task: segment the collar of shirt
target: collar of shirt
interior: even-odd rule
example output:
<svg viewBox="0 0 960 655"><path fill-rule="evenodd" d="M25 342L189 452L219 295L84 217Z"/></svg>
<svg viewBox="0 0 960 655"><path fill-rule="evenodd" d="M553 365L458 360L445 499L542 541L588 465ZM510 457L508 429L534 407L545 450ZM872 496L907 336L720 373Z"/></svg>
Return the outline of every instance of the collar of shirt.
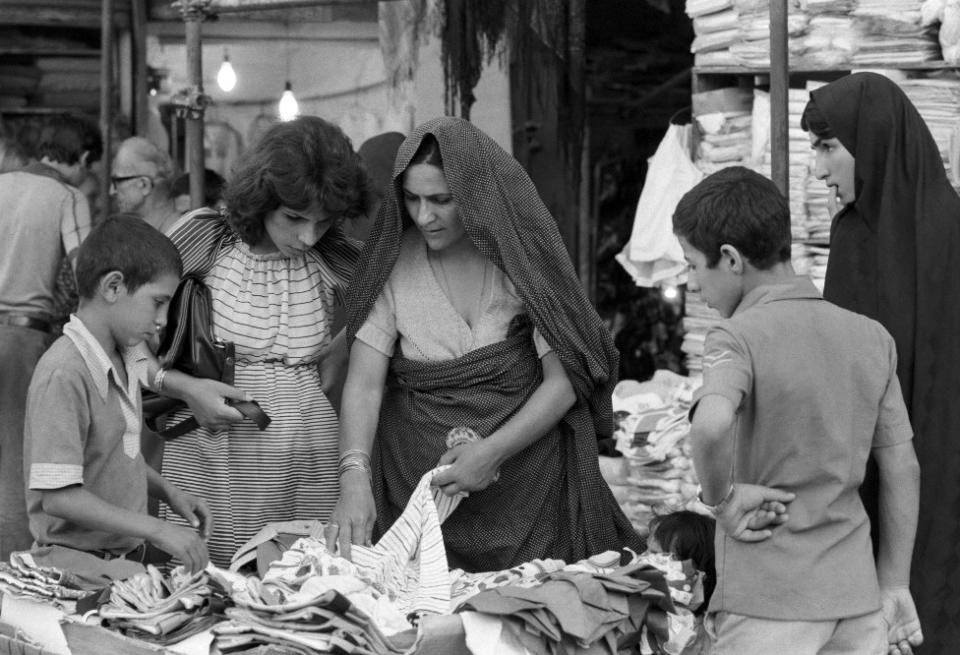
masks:
<svg viewBox="0 0 960 655"><path fill-rule="evenodd" d="M131 399L135 398L142 380L146 378L147 366L147 356L135 348L119 348L127 374L127 385L125 389L122 383L122 378L118 373L110 358L101 345L83 323L76 314L72 314L70 320L64 327L63 332L77 347L87 367L102 398L106 399L109 388L109 382L111 374L116 385Z"/></svg>
<svg viewBox="0 0 960 655"><path fill-rule="evenodd" d="M821 300L823 296L807 276L796 276L780 284L761 285L753 289L744 296L734 312L735 316L756 305L782 300L806 299L811 300Z"/></svg>

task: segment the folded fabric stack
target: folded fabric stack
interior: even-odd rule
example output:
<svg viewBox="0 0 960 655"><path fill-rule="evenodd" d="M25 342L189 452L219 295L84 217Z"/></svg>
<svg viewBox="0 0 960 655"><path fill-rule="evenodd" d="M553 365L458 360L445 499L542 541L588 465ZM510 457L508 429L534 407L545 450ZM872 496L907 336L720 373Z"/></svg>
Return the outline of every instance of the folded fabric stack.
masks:
<svg viewBox="0 0 960 655"><path fill-rule="evenodd" d="M621 381L615 389L613 396L617 449L623 453L628 472L625 484L611 487L621 507L639 533L647 536L649 522L655 516L682 509L703 510L697 499L698 485L690 453L688 412L698 380L661 370L648 382Z"/></svg>
<svg viewBox="0 0 960 655"><path fill-rule="evenodd" d="M730 47L730 52L739 66L761 68L770 66L770 7L769 0L735 0L735 8L739 15L739 27L736 40ZM797 58L803 54L801 39L808 29L809 15L799 9L795 3L789 3L787 16L788 46L792 63L796 63Z"/></svg>
<svg viewBox="0 0 960 655"><path fill-rule="evenodd" d="M537 586L548 574L565 570L600 572L620 566L621 553L616 551L607 551L569 565L560 559L536 559L502 571L471 573L456 568L449 572L451 591L451 610L455 609L466 600L483 591L509 585L523 587Z"/></svg>
<svg viewBox="0 0 960 655"><path fill-rule="evenodd" d="M351 562L328 551L323 540L310 537L299 539L264 574L262 580L224 572L236 608L226 610L231 623L216 627L217 643L223 652L234 652L286 639L292 647L323 650L336 647L347 652L402 652L415 634L413 627L421 616L450 613L450 583L440 524L458 505L463 496L449 497L430 485L433 477L448 467L437 467L423 476L400 517L374 547L353 546Z"/></svg>
<svg viewBox="0 0 960 655"><path fill-rule="evenodd" d="M859 0L858 5L851 13L854 18L855 32L858 36L856 51L851 62L858 65L885 64L916 64L941 59L941 50L936 31L925 27L922 22L922 0Z"/></svg>
<svg viewBox="0 0 960 655"><path fill-rule="evenodd" d="M686 13L691 17L695 36L691 48L697 66L728 66L736 64L728 49L737 38L738 16L734 9L732 0L686 0Z"/></svg>
<svg viewBox="0 0 960 655"><path fill-rule="evenodd" d="M217 593L207 573L201 570L191 575L181 567L174 568L167 577L152 565L147 565L147 570L124 580L114 581L110 588L109 602L99 607L98 612L107 627L144 641L166 645L178 642L222 620L225 607L222 595Z"/></svg>
<svg viewBox="0 0 960 655"><path fill-rule="evenodd" d="M625 650L644 649L648 652L663 652L662 646L671 642L668 614L676 614L678 610L671 599L670 588L662 571L645 561L640 561L605 572L561 571L546 574L535 586L508 585L484 591L470 598L458 608L466 629L467 643L476 654L475 644L485 653L508 655L525 652L539 654L583 652L616 654Z"/></svg>
<svg viewBox="0 0 960 655"><path fill-rule="evenodd" d="M0 592L14 595L46 600L73 602L89 594L92 588L82 580L61 569L40 565L28 551L10 553L9 563L0 562Z"/></svg>
<svg viewBox="0 0 960 655"><path fill-rule="evenodd" d="M900 81L899 84L924 119L939 147L951 184L960 191L960 80L953 78L932 78L928 79L908 79Z"/></svg>
<svg viewBox="0 0 960 655"><path fill-rule="evenodd" d="M697 146L696 165L704 174L709 174L726 167L734 165L750 165L752 154L752 96L751 91L735 87L692 94L692 113L701 134L701 140Z"/></svg>
<svg viewBox="0 0 960 655"><path fill-rule="evenodd" d="M236 606L225 610L228 620L213 627L216 648L223 653L254 651L264 646L273 646L286 653L338 652L365 655L401 653L413 642L413 634L387 637L370 617L350 601L364 594L374 595L368 584L353 575L307 576L298 588L263 583L257 578L220 571L216 574L229 586L232 599ZM395 621L403 622L404 617L400 616Z"/></svg>
<svg viewBox="0 0 960 655"><path fill-rule="evenodd" d="M683 321L684 337L680 348L685 354L685 364L689 373L693 377L700 377L702 373L702 359L707 331L722 320L718 312L705 304L699 293L687 290L685 297L685 305Z"/></svg>

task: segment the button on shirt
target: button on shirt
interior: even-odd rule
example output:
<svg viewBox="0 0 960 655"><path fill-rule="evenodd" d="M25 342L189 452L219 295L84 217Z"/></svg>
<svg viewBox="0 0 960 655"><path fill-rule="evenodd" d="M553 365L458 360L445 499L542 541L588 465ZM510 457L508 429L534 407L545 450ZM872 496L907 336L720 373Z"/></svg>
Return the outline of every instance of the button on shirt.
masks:
<svg viewBox="0 0 960 655"><path fill-rule="evenodd" d="M733 316L708 334L705 349L703 382L696 399L715 394L728 398L737 409L733 480L737 482L760 484L795 492L787 524L776 528L770 540L747 544L731 539L718 529L716 538L718 583L709 608L757 617L788 620L824 620L859 615L880 609L879 594L867 517L858 494L870 449L910 441L912 433L896 373L896 358L894 340L879 323L826 302L808 279L798 277L788 284L758 287L745 296Z"/></svg>
<svg viewBox="0 0 960 655"><path fill-rule="evenodd" d="M141 513L146 513L146 467L139 448L141 423L140 386L147 376L147 359L135 349L120 349L127 375L125 385L106 352L75 314L64 328L64 336L57 340L39 362L30 386L25 427L24 467L28 484L27 501L32 533L40 545L57 544L84 550L106 550L124 552L140 544L139 539L86 529L63 519L48 515L43 511L40 491L58 489L78 484L111 505Z"/></svg>

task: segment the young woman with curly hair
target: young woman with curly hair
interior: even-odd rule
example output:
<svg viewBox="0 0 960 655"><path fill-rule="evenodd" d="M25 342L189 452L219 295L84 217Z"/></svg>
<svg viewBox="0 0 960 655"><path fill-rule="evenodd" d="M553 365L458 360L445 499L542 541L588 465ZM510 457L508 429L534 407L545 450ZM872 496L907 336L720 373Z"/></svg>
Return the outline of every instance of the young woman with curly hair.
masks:
<svg viewBox="0 0 960 655"><path fill-rule="evenodd" d="M212 295L215 336L236 345L235 391L214 381L194 379L171 369L163 385L187 400L202 427L165 445L162 472L178 485L207 500L215 520L209 547L211 561L220 566L228 565L233 553L268 522L328 518L337 499L338 420L327 396L346 360L343 336L334 337L332 325L335 303L340 303L359 253L358 243L345 237L341 223L367 211L367 175L348 138L335 126L314 116L274 125L244 155L224 188L225 213L199 210L185 216L169 233L183 255L185 273L202 272ZM222 401L236 392L256 399L273 421L264 432Z"/></svg>

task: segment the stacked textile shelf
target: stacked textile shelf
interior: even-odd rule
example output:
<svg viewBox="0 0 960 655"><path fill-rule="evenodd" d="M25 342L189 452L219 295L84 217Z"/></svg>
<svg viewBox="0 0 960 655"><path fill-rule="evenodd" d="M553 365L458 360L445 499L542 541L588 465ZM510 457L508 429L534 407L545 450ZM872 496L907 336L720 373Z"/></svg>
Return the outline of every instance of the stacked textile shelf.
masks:
<svg viewBox="0 0 960 655"><path fill-rule="evenodd" d="M704 511L697 497L698 486L690 451L688 414L694 390L699 384L697 379L659 370L650 381L640 383L632 380L621 381L614 392L617 449L624 454L621 479L608 479L621 507L639 533L647 535L650 520L655 516L686 509Z"/></svg>
<svg viewBox="0 0 960 655"><path fill-rule="evenodd" d="M922 15L923 0L810 0L800 3L788 3L787 25L789 58L792 67L828 67L877 65L908 65L941 60L941 51L937 28L943 16L930 17ZM770 65L769 27L770 23L770 0L687 0L686 10L692 19L696 37L691 45L697 66L742 66L748 68L764 68Z"/></svg>

